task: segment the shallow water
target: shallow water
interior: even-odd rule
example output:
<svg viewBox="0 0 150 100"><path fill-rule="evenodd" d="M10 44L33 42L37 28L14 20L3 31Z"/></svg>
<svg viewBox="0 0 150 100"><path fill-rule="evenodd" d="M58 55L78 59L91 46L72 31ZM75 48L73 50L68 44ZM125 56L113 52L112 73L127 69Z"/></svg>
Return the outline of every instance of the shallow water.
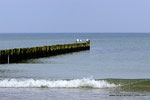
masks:
<svg viewBox="0 0 150 100"><path fill-rule="evenodd" d="M102 100L149 100L150 96L148 93L143 93L127 92L120 92L122 93L113 90L107 89L100 89L102 90L96 89L46 89L41 88L31 89L25 88L13 89L7 88L4 88L0 89L0 96L2 100L10 100L11 97L11 100L58 100L62 99L69 100ZM119 95L121 94L123 96L110 96L112 95L116 94L114 95ZM130 96L127 95L130 94ZM143 95L144 94L144 97ZM125 95L127 96L124 96Z"/></svg>

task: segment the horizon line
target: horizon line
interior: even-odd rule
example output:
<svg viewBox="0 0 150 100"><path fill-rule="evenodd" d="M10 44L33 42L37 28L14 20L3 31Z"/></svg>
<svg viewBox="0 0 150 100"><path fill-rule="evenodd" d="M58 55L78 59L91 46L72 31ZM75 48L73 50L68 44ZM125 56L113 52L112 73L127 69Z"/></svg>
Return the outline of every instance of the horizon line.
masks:
<svg viewBox="0 0 150 100"><path fill-rule="evenodd" d="M150 34L150 32L11 32L13 33L8 32L6 33L5 31L4 33L0 33L1 34L65 34L63 33L68 34Z"/></svg>

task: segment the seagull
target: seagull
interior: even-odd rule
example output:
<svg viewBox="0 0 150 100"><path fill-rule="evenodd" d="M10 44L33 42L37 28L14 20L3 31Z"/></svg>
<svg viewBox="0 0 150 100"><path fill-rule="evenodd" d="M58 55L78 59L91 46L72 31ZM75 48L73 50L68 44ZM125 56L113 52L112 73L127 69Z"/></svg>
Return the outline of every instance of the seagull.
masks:
<svg viewBox="0 0 150 100"><path fill-rule="evenodd" d="M88 40L90 39L86 39L86 42L90 41Z"/></svg>
<svg viewBox="0 0 150 100"><path fill-rule="evenodd" d="M78 40L77 38L76 43L79 43L79 39Z"/></svg>
<svg viewBox="0 0 150 100"><path fill-rule="evenodd" d="M80 43L82 43L82 40L80 38Z"/></svg>

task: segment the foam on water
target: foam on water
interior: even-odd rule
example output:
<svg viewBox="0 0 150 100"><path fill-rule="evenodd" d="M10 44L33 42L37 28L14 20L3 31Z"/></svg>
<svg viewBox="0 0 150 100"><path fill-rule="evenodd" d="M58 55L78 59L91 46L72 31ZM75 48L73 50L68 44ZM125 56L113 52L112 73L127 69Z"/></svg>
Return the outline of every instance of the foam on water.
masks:
<svg viewBox="0 0 150 100"><path fill-rule="evenodd" d="M40 79L42 80L28 79L4 79L0 80L0 87L3 88L3 87L8 88L38 88L42 87L55 88L80 88L84 87L97 88L112 88L117 86L115 84L111 84L106 81L102 80L96 80L88 78L84 78L82 79L66 80L44 80Z"/></svg>

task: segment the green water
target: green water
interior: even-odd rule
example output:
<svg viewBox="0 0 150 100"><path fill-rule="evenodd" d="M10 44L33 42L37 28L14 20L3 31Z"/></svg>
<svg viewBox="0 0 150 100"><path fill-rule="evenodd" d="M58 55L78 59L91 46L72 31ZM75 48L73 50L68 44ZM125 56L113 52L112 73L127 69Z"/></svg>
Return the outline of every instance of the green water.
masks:
<svg viewBox="0 0 150 100"><path fill-rule="evenodd" d="M145 91L150 92L150 79L105 79L110 83L115 83L113 84L120 85L116 88L121 90L124 91L122 90L127 91L139 91L143 92L141 91L145 92L143 91L147 92Z"/></svg>

